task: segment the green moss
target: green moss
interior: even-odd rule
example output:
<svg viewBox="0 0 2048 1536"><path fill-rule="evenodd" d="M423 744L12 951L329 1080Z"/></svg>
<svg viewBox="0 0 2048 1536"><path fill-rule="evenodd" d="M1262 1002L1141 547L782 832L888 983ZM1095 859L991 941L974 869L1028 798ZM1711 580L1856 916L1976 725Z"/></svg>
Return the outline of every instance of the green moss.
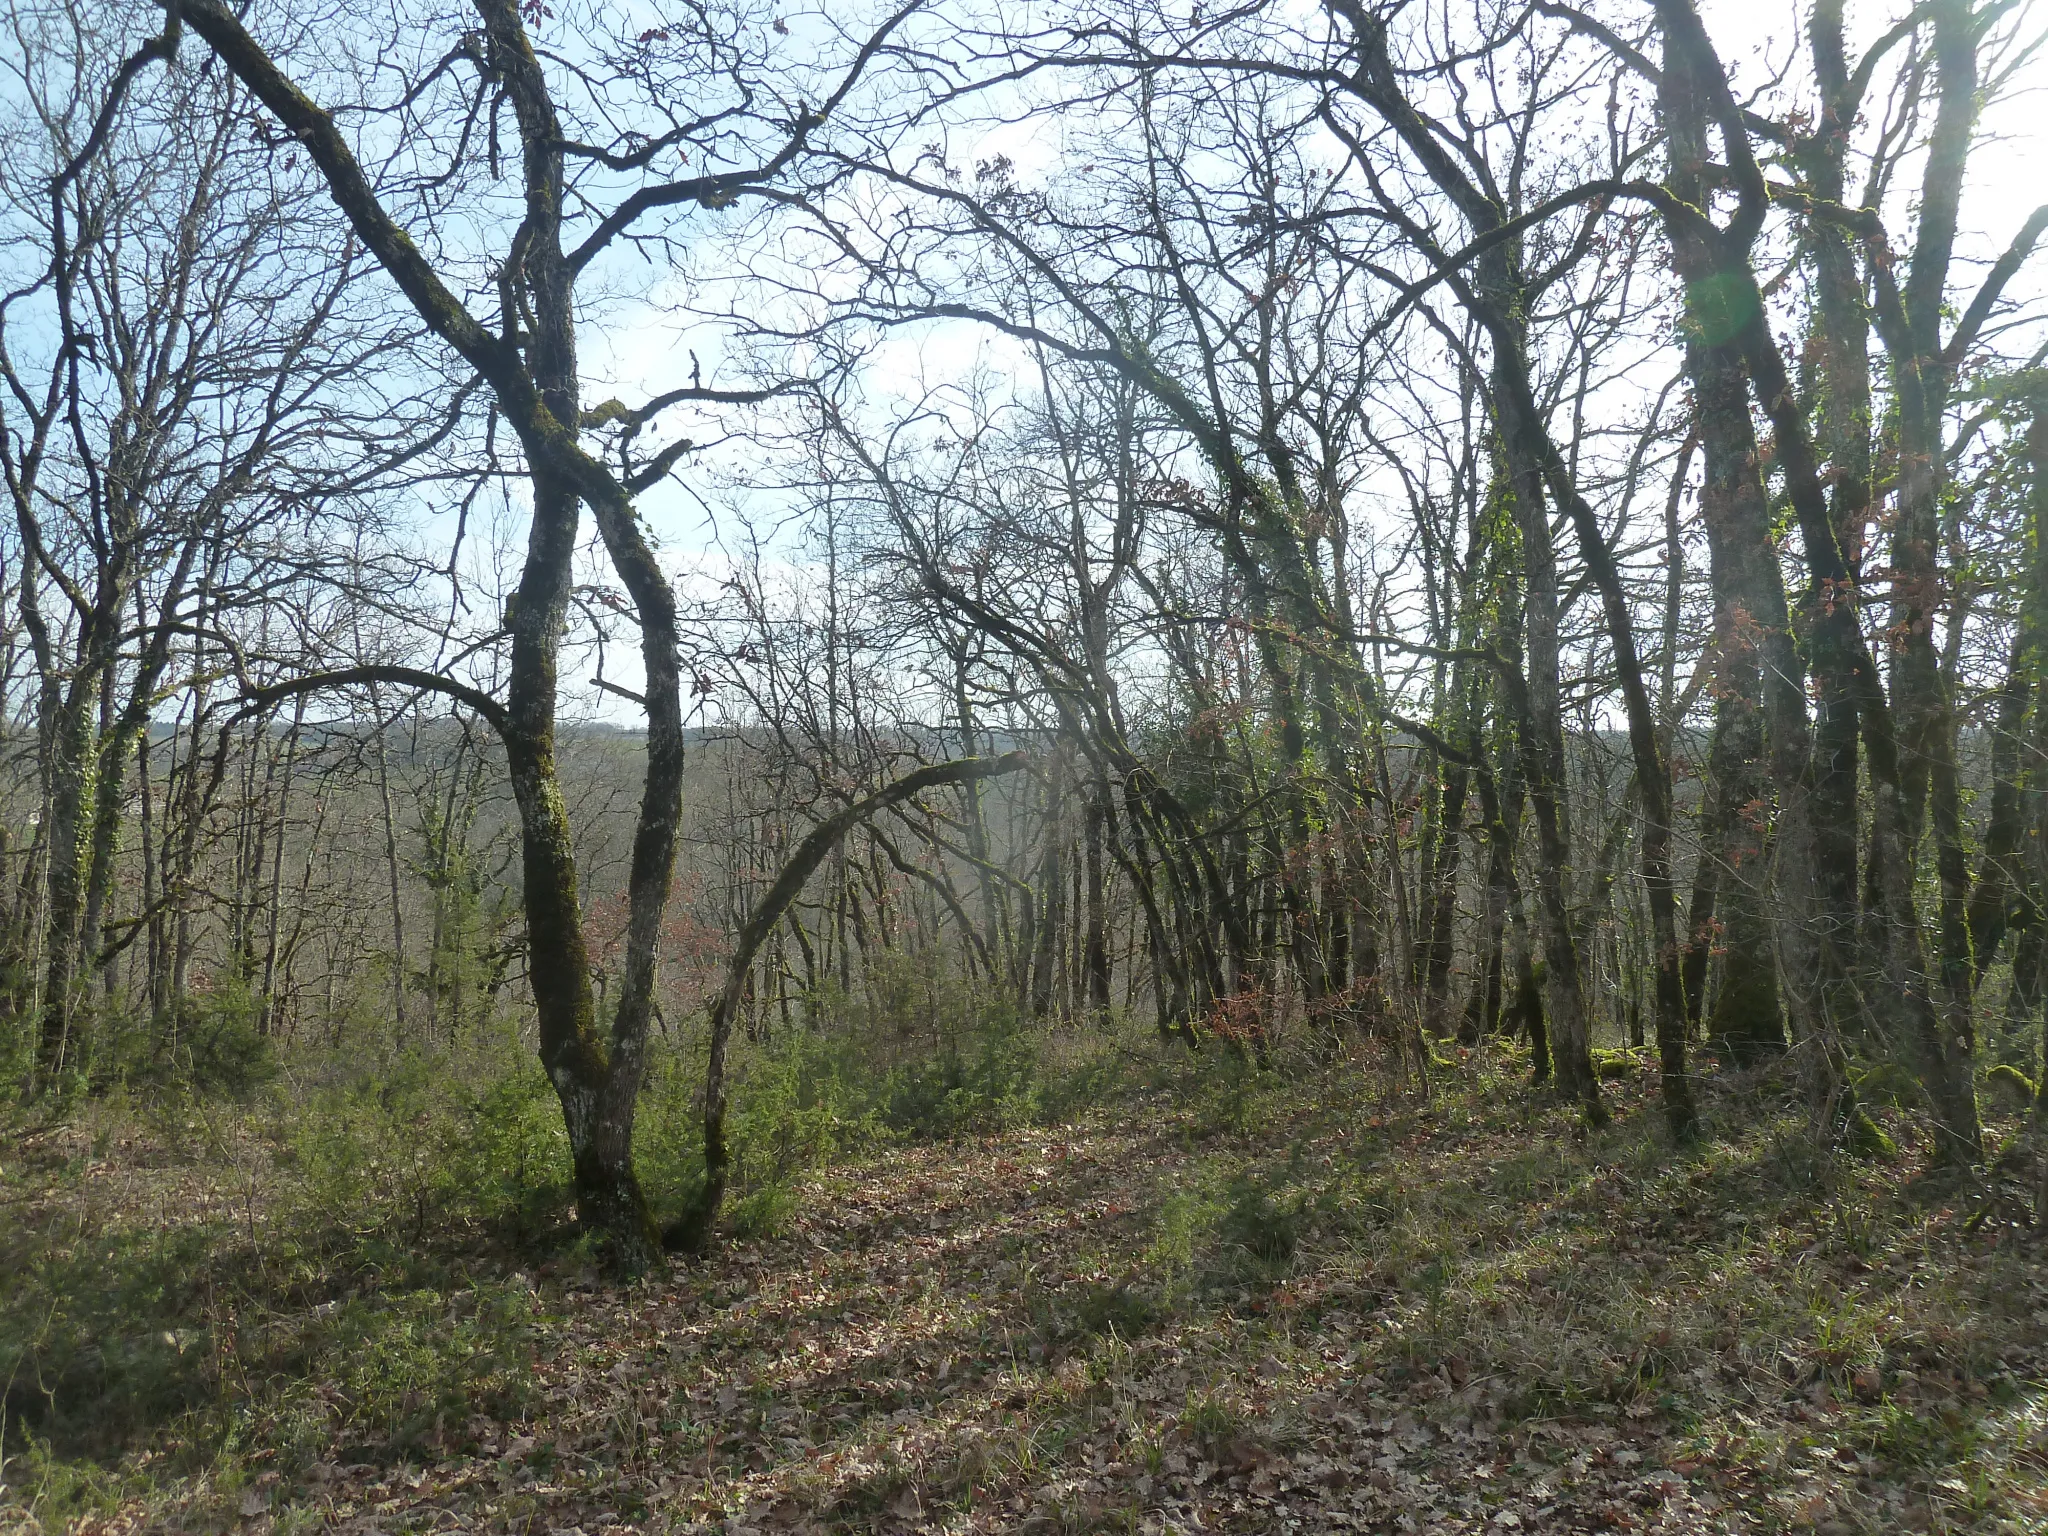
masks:
<svg viewBox="0 0 2048 1536"><path fill-rule="evenodd" d="M1897 1144L1872 1118L1862 1107L1856 1106L1850 1110L1845 1120L1843 1142L1852 1155L1869 1160L1889 1162L1898 1158Z"/></svg>
<svg viewBox="0 0 2048 1536"><path fill-rule="evenodd" d="M1986 1088L1995 1090L2015 1108L2024 1108L2032 1104L2037 1096L2037 1084L2017 1068L2009 1064L1999 1064L1983 1075Z"/></svg>

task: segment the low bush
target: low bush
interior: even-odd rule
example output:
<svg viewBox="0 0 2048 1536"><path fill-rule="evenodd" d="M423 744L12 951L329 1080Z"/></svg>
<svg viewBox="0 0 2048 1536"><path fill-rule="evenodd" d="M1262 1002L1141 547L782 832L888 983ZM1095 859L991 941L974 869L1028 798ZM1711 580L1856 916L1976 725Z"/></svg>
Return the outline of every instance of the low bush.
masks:
<svg viewBox="0 0 2048 1536"><path fill-rule="evenodd" d="M362 1239L376 1236L417 1248L431 1239L485 1235L520 1249L559 1229L568 1215L569 1155L559 1104L530 1045L510 1028L481 1031L454 1052L410 1052L380 1068L342 1077L278 1106L278 1155L295 1169L287 1199L302 1227L340 1226Z"/></svg>
<svg viewBox="0 0 2048 1536"><path fill-rule="evenodd" d="M233 983L180 997L163 1019L132 1013L82 1000L73 1019L63 1091L67 1095L102 1094L128 1088L177 1094L248 1099L275 1080L281 1071L277 1042L265 1033L260 1000L245 984ZM18 1076L27 1074L34 1044L31 1013L0 1044L0 1064L10 1063Z"/></svg>
<svg viewBox="0 0 2048 1536"><path fill-rule="evenodd" d="M1021 1017L1011 995L935 972L927 959L895 959L878 966L874 983L855 996L833 990L805 1000L803 1024L734 1040L729 1058L728 1123L735 1200L726 1217L733 1230L779 1208L766 1194L836 1161L887 1146L1054 1122L1116 1090L1123 1073L1112 1034L1045 1025ZM647 1186L681 1203L701 1182L701 1040L695 1048L657 1052L642 1103L636 1149Z"/></svg>

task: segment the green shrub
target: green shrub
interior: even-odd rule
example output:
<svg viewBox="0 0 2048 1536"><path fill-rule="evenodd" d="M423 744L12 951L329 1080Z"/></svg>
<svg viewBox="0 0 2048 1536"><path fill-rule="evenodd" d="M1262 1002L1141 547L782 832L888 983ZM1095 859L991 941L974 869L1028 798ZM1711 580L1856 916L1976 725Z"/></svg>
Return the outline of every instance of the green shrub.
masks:
<svg viewBox="0 0 2048 1536"><path fill-rule="evenodd" d="M794 1192L787 1184L777 1182L760 1185L732 1204L725 1217L727 1227L735 1236L743 1238L775 1236L784 1230L797 1208L798 1202Z"/></svg>
<svg viewBox="0 0 2048 1536"><path fill-rule="evenodd" d="M261 1003L243 986L232 990L181 1001L184 1012L173 1053L173 1070L181 1080L197 1091L243 1096L276 1078L278 1069L274 1043L261 1032Z"/></svg>
<svg viewBox="0 0 2048 1536"><path fill-rule="evenodd" d="M1114 1335L1126 1340L1136 1339L1156 1329L1171 1313L1164 1299L1152 1290L1125 1282L1098 1282L1083 1286L1075 1307L1076 1319L1081 1330L1090 1335Z"/></svg>
<svg viewBox="0 0 2048 1536"><path fill-rule="evenodd" d="M1215 1286L1271 1286L1290 1272L1312 1218L1308 1203L1280 1171L1240 1167L1220 1177L1171 1191L1163 1201L1155 1218L1155 1236L1146 1256L1146 1270L1163 1276L1170 1290L1182 1294Z"/></svg>
<svg viewBox="0 0 2048 1536"><path fill-rule="evenodd" d="M0 1290L0 1380L7 1382L5 1423L9 1481L23 1502L42 1511L47 1529L116 1498L134 1447L154 1447L158 1477L209 1469L223 1453L259 1444L278 1454L272 1465L287 1472L329 1454L359 1461L392 1461L479 1418L511 1418L529 1401L531 1296L519 1287L479 1284L388 1293L374 1287L308 1307L292 1287L265 1286L265 1264L227 1229L196 1227L169 1234L139 1231L108 1235L77 1250L8 1253L8 1280Z"/></svg>
<svg viewBox="0 0 2048 1536"><path fill-rule="evenodd" d="M526 1339L531 1317L531 1298L522 1288L479 1286L450 1295L436 1290L357 1296L315 1311L310 1321L283 1332L271 1354L280 1374L298 1379L298 1389L274 1403L252 1402L242 1412L272 1419L264 1438L276 1440L278 1428L296 1429L306 1455L339 1438L344 1458L390 1462L475 1417L513 1418L530 1394Z"/></svg>
<svg viewBox="0 0 2048 1536"><path fill-rule="evenodd" d="M279 1130L286 1157L298 1170L288 1193L297 1226L341 1226L361 1238L375 1236L416 1247L434 1235L481 1231L522 1247L560 1223L566 1212L571 1164L558 1101L537 1059L512 1030L482 1034L453 1055L405 1054L382 1070L330 1084L293 1108Z"/></svg>
<svg viewBox="0 0 2048 1536"><path fill-rule="evenodd" d="M126 1084L193 1095L246 1099L276 1079L280 1069L275 1042L263 1033L262 1002L248 986L235 980L216 989L186 994L175 1001L167 1018L153 1019L146 1013L129 1013L102 1007L81 1007L76 1024L78 1084L101 1091Z"/></svg>
<svg viewBox="0 0 2048 1536"><path fill-rule="evenodd" d="M968 1038L949 1040L929 1054L903 1063L886 1081L879 1110L881 1122L897 1134L914 1139L940 1139L972 1130L994 1130L1035 1120L1040 1109L1039 1042L1017 1026L1013 1013L998 1008Z"/></svg>
<svg viewBox="0 0 2048 1536"><path fill-rule="evenodd" d="M442 1194L449 1203L469 1203L478 1222L504 1231L521 1245L560 1217L571 1174L569 1147L558 1098L534 1054L514 1041L510 1068L473 1090L462 1104L458 1132L449 1145Z"/></svg>
<svg viewBox="0 0 2048 1536"><path fill-rule="evenodd" d="M791 1182L885 1135L864 1101L857 1079L857 1054L838 1038L801 1032L735 1052L728 1092L727 1132L735 1201L727 1220L740 1222L739 1208L757 1193L785 1189ZM652 1063L636 1126L636 1156L644 1184L664 1203L685 1204L702 1181L701 1057L662 1053ZM786 1201L768 1221L772 1199L756 1213L771 1228L787 1217Z"/></svg>
<svg viewBox="0 0 2048 1536"><path fill-rule="evenodd" d="M1203 1134L1249 1140L1262 1138L1272 1132L1286 1111L1289 1075L1266 1068L1249 1054L1215 1045L1194 1053L1173 1049L1155 1062L1153 1085L1176 1095L1194 1111L1195 1122Z"/></svg>
<svg viewBox="0 0 2048 1536"><path fill-rule="evenodd" d="M1121 1070L1106 1038L1021 1020L1011 996L937 971L933 957L885 959L860 995L828 991L805 1000L806 1026L732 1042L728 1062L727 1139L732 1159L730 1224L788 1217L790 1184L837 1160L897 1142L931 1140L1052 1120L1113 1090ZM635 1148L644 1180L664 1203L682 1203L701 1185L702 1038L693 1050L656 1052L642 1101Z"/></svg>
<svg viewBox="0 0 2048 1536"><path fill-rule="evenodd" d="M1233 1180L1228 1192L1229 1200L1217 1225L1217 1236L1226 1254L1236 1261L1238 1268L1275 1278L1291 1265L1303 1235L1304 1215L1301 1204L1268 1181L1242 1171Z"/></svg>
<svg viewBox="0 0 2048 1536"><path fill-rule="evenodd" d="M209 1256L214 1234L189 1228L158 1234L135 1231L72 1234L68 1243L24 1227L0 1244L0 1373L7 1422L75 1454L102 1455L132 1434L206 1402L216 1391L212 1334L198 1315L199 1279Z"/></svg>

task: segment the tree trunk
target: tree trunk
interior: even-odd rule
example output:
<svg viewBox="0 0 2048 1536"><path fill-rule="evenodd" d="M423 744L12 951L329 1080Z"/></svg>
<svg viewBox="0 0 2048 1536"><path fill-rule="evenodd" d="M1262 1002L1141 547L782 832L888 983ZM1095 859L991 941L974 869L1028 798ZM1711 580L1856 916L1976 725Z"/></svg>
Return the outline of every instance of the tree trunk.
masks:
<svg viewBox="0 0 2048 1536"><path fill-rule="evenodd" d="M841 843L848 832L881 811L941 784L964 784L1010 772L1024 765L1025 753L1014 752L1001 757L956 760L915 770L870 796L839 811L818 826L797 845L739 929L722 988L712 1003L703 1108L704 1180L686 1211L661 1234L668 1247L696 1253L707 1248L730 1176L730 1152L726 1136L727 1108L725 1062L733 1019L752 972L754 956L799 895L811 874Z"/></svg>
<svg viewBox="0 0 2048 1536"><path fill-rule="evenodd" d="M1104 856L1104 839L1110 813L1107 802L1108 788L1098 782L1091 794L1087 812L1085 854L1086 904L1085 964L1088 1006L1098 1020L1106 1020L1111 1006L1112 990L1111 958L1109 953Z"/></svg>
<svg viewBox="0 0 2048 1536"><path fill-rule="evenodd" d="M1548 1056L1559 1088L1598 1116L1605 1114L1590 1056L1589 1030L1571 912L1571 855L1565 791L1566 770L1561 711L1562 682L1559 666L1559 607L1555 556L1538 464L1516 445L1526 434L1520 422L1503 425L1502 434L1510 468L1508 481L1521 538L1523 590L1522 618L1527 661L1521 737L1522 771L1536 828L1535 927L1543 953L1542 984ZM1496 387L1497 401L1515 394Z"/></svg>
<svg viewBox="0 0 2048 1536"><path fill-rule="evenodd" d="M1708 489L1705 507L1713 564L1718 640L1733 647L1716 663L1746 688L1748 667L1760 667L1763 724L1776 800L1775 872L1780 903L1776 934L1816 1128L1832 1137L1850 1103L1843 1049L1823 1006L1811 792L1812 756L1806 709L1804 665L1796 645L1763 486L1738 337L1762 314L1744 243L1717 239L1718 232L1674 217L1668 219L1675 263L1687 286L1687 367L1693 383ZM1704 197L1709 107L1726 82L1688 0L1659 0L1665 52L1658 99L1672 145L1668 184L1684 206L1697 207ZM1747 720L1735 713L1727 724L1739 733L1728 754L1735 764L1754 761ZM1728 799L1742 792L1745 769L1732 768ZM1748 995L1761 993L1761 978L1746 970ZM1727 805L1722 813L1729 821L1748 812L1746 805ZM1797 415L1788 393L1778 404ZM1757 378L1758 395L1774 398ZM1754 898L1752 885L1736 899ZM1761 336L1777 356L1767 329ZM1741 874L1725 860L1727 875Z"/></svg>
<svg viewBox="0 0 2048 1536"><path fill-rule="evenodd" d="M394 803L392 799L388 758L388 725L378 708L377 694L372 689L372 711L376 715L375 760L383 836L392 945L391 970L392 1041L396 1050L403 1051L407 1043L405 1008L407 975L405 936L406 921L402 901L401 870Z"/></svg>
<svg viewBox="0 0 2048 1536"><path fill-rule="evenodd" d="M1702 816L1701 876L1695 904L1715 913L1714 947L1721 955L1721 983L1708 1029L1738 1067L1753 1066L1785 1046L1770 918L1767 853L1772 815L1765 782L1765 743L1760 613L1774 607L1769 595L1758 593L1759 528L1767 525L1768 509L1754 464L1755 438L1749 425L1746 383L1737 365L1693 341L1686 356L1699 413L1705 475L1701 509L1708 537L1714 601L1715 717L1708 765L1710 818Z"/></svg>
<svg viewBox="0 0 2048 1536"><path fill-rule="evenodd" d="M45 901L46 949L41 1015L40 1054L43 1079L53 1083L76 1063L75 1016L85 875L91 859L90 828L94 819L92 717L97 671L83 667L65 692L51 732L47 890Z"/></svg>
<svg viewBox="0 0 2048 1536"><path fill-rule="evenodd" d="M1816 440L1827 466L1836 539L1852 580L1860 577L1872 498L1872 391L1869 349L1870 317L1861 273L1846 230L1827 221L1812 221L1805 233L1813 251L1814 327L1809 339L1820 379ZM1811 805L1819 907L1821 984L1824 1004L1837 1029L1862 1031L1868 1016L1861 992L1877 973L1860 960L1862 916L1858 882L1858 850L1862 813L1859 782L1859 716L1855 697L1833 673L1817 678ZM1799 144L1799 162L1816 196L1836 205L1844 202L1850 135L1862 106L1844 46L1844 0L1816 0L1807 30L1824 107L1813 132Z"/></svg>

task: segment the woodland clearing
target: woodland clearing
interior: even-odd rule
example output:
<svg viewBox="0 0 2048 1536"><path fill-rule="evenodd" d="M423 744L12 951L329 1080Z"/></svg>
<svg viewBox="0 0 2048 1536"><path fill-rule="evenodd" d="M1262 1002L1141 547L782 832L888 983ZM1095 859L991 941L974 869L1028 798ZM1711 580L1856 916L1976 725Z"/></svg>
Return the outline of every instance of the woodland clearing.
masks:
<svg viewBox="0 0 2048 1536"><path fill-rule="evenodd" d="M2048 7L2019 0L1245 0L834 0L0 0L0 1436L0 1533L853 1532L2048 1532L2048 205L2039 198Z"/></svg>

